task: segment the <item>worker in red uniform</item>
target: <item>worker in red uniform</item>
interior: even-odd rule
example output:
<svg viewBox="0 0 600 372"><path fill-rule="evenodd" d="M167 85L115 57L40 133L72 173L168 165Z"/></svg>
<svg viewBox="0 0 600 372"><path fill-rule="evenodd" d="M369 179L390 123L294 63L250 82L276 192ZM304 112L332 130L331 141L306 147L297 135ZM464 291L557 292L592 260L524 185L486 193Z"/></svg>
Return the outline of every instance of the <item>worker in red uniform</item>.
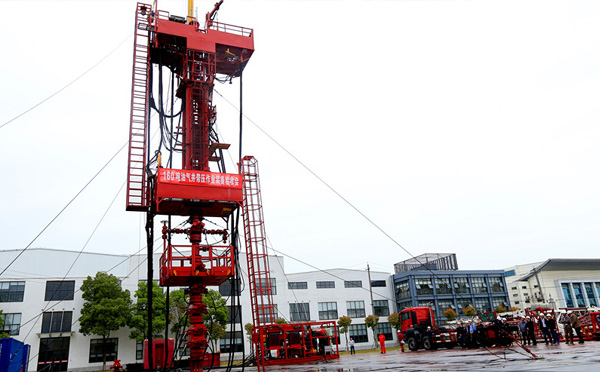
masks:
<svg viewBox="0 0 600 372"><path fill-rule="evenodd" d="M386 353L385 341L385 337L381 332L378 337L380 345L382 355Z"/></svg>
<svg viewBox="0 0 600 372"><path fill-rule="evenodd" d="M398 340L400 344L401 350L403 352L405 352L404 345L405 342L404 341L405 337L403 333L402 332L398 332Z"/></svg>

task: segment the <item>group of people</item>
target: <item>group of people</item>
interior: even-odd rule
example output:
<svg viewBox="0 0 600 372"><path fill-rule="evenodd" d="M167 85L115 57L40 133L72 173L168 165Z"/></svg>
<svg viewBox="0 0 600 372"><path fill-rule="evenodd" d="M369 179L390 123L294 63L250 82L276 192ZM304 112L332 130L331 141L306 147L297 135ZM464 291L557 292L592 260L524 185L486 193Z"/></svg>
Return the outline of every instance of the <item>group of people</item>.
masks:
<svg viewBox="0 0 600 372"><path fill-rule="evenodd" d="M534 321L535 321L543 336L545 344L558 345L560 341L558 330L558 325L556 320L551 313L545 314L541 311L536 318L538 319L527 316L518 323L519 330L521 335L523 345L537 345L535 333ZM577 315L569 310L560 322L563 324L566 344L573 344L573 331L575 331L581 344L584 344L583 336L581 330L581 324Z"/></svg>
<svg viewBox="0 0 600 372"><path fill-rule="evenodd" d="M467 348L484 346L488 346L491 341L486 333L486 330L481 320L478 319L474 320L469 320L464 322L458 321L456 330L457 334L457 344L463 348ZM496 337L493 343L504 345L508 345L512 342L510 336L511 331L509 323L503 318L502 320L498 319L494 321L493 328L496 334Z"/></svg>

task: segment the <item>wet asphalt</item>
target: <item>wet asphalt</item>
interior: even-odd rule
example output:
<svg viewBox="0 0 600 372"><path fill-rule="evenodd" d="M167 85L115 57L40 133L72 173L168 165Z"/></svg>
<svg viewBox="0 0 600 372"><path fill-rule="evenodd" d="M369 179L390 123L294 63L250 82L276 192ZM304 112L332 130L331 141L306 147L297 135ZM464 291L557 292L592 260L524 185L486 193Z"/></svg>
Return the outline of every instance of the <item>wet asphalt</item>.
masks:
<svg viewBox="0 0 600 372"><path fill-rule="evenodd" d="M547 371L558 372L587 371L591 372L600 371L600 342L593 341L582 344L567 345L563 343L556 345L547 345L543 343L528 347L535 357L518 346L489 348L485 349L460 349L428 351L420 350L415 352L407 351L403 353L398 349L389 350L385 355L377 352L349 355L341 355L340 358L311 364L266 367L267 372L346 372L389 371ZM257 371L257 367L246 367L245 371L253 372Z"/></svg>

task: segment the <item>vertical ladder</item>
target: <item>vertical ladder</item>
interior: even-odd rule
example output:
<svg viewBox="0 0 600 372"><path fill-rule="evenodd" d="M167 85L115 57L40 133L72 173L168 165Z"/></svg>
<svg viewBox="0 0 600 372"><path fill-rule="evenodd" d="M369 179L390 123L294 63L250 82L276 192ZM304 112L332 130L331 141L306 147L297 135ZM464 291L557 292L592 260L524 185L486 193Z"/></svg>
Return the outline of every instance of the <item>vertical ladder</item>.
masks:
<svg viewBox="0 0 600 372"><path fill-rule="evenodd" d="M145 169L147 162L147 139L149 107L149 84L150 66L149 49L151 25L148 20L152 7L147 4L137 3L133 59L132 90L130 126L129 143L126 209L132 211L145 211L149 205L149 197L147 189L147 178Z"/></svg>
<svg viewBox="0 0 600 372"><path fill-rule="evenodd" d="M248 267L249 285L253 322L254 328L267 324L273 324L275 320L271 282L264 223L257 161L253 156L247 156L242 159L241 167L244 178L244 203L243 210L244 226Z"/></svg>

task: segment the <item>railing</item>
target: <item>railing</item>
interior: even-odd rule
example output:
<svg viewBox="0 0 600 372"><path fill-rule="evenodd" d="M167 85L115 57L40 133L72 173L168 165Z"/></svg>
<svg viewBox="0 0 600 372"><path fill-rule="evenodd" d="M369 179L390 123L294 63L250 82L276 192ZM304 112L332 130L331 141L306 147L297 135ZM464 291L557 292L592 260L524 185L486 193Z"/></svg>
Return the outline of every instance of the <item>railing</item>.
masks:
<svg viewBox="0 0 600 372"><path fill-rule="evenodd" d="M182 280L193 276L218 277L228 277L233 275L234 266L233 251L232 246L222 246L200 245L198 250L194 253L191 245L172 245L166 246L160 261L161 265L161 280L168 280L176 277Z"/></svg>
<svg viewBox="0 0 600 372"><path fill-rule="evenodd" d="M232 25L223 23L215 22L210 22L207 28L218 31L223 32L240 35L242 36L251 37L253 32L253 29L240 26Z"/></svg>

